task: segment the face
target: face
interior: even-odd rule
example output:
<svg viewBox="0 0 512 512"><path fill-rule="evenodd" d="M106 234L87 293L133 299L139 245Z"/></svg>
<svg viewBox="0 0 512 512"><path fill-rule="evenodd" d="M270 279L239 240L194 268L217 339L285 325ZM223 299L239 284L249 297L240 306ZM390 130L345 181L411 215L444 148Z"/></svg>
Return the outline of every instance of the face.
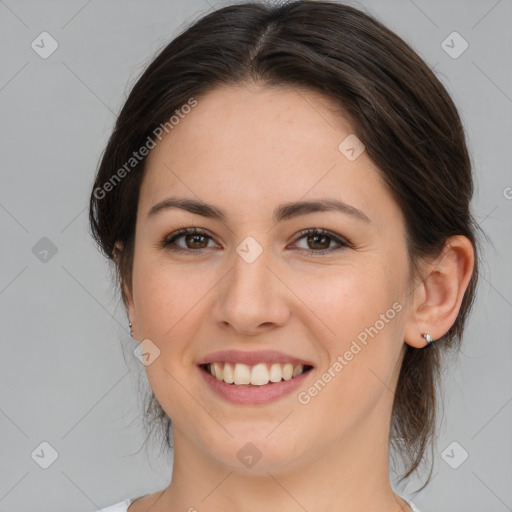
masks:
<svg viewBox="0 0 512 512"><path fill-rule="evenodd" d="M354 130L329 100L313 91L243 85L219 88L198 99L198 103L150 153L139 198L131 296L129 310L136 339L144 342L155 358L145 368L156 398L173 421L176 452L203 457L210 463L255 474L309 463L342 447L373 438L386 444L394 389L404 347L404 327L410 286L404 220L367 153L359 153L351 137L339 147ZM151 209L169 197L211 204L211 210L170 206ZM288 207L287 203L337 201L340 208ZM253 469L249 460L262 456Z"/></svg>

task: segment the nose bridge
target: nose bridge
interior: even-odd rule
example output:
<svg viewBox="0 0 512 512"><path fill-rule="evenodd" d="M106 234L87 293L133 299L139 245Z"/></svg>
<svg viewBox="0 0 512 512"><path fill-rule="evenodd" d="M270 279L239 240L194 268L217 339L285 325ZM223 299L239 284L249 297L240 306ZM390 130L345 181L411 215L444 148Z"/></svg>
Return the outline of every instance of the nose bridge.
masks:
<svg viewBox="0 0 512 512"><path fill-rule="evenodd" d="M265 249L254 237L247 237L236 248L236 253L233 259L233 266L222 288L222 296L218 298L219 316L217 320L227 322L240 331L249 332L261 325L270 323L279 324L286 320L287 314L286 304L280 298L281 291L275 277L270 269L274 266L270 249Z"/></svg>
<svg viewBox="0 0 512 512"><path fill-rule="evenodd" d="M239 301L247 301L251 303L256 303L260 301L268 301L270 298L270 282L271 273L267 267L272 265L269 250L264 248L254 237L249 236L240 243L236 248L236 254L234 258L232 274L230 280L231 293L233 293Z"/></svg>

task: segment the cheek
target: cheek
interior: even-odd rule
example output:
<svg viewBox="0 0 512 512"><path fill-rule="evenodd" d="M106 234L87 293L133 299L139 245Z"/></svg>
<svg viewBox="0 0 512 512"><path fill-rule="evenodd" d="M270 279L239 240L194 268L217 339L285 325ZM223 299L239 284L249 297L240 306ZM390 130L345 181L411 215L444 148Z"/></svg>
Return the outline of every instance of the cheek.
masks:
<svg viewBox="0 0 512 512"><path fill-rule="evenodd" d="M365 264L347 264L329 268L317 273L305 272L290 277L288 282L293 290L305 303L303 319L309 316L316 319L322 330L317 337L332 350L342 350L347 341L355 337L367 327L374 324L379 318L380 314L385 313L398 298L398 292L395 284L391 283L382 261L375 257L367 257Z"/></svg>
<svg viewBox="0 0 512 512"><path fill-rule="evenodd" d="M402 345L400 335L403 328L402 318L405 308L401 301L400 291L402 278L396 270L392 273L382 260L375 259L363 266L341 268L324 280L311 278L303 280L297 294L306 297L309 307L321 321L317 321L317 325L327 327L317 339L329 360L322 369L314 388L306 389L305 401L309 400L312 407L319 416L328 404L340 411L350 411L354 413L333 417L333 422L338 424L340 428L347 422L357 421L358 414L364 415L390 387L400 349Z"/></svg>
<svg viewBox="0 0 512 512"><path fill-rule="evenodd" d="M391 307L384 301L382 310L369 303L363 312L351 303L343 312L354 317L347 316L346 322L341 317L336 326L339 333L337 338L324 346L329 356L329 363L319 371L309 387L304 388L299 398L300 406L304 408L303 419L304 423L311 422L311 418L319 418L312 422L317 425L312 429L311 440L313 444L320 431L327 442L338 437L347 431L362 423L372 414L380 415L384 424L388 421L387 412L391 410L395 375L400 346L399 337L401 312ZM382 311L388 323L379 318Z"/></svg>
<svg viewBox="0 0 512 512"><path fill-rule="evenodd" d="M194 272L192 267L175 266L148 258L141 257L139 261L134 262L133 280L134 300L137 313L137 322L141 333L144 337L157 340L173 339L179 342L183 335L183 329L190 325L197 306L214 281L212 276L208 277L205 273ZM210 278L212 283L207 282Z"/></svg>

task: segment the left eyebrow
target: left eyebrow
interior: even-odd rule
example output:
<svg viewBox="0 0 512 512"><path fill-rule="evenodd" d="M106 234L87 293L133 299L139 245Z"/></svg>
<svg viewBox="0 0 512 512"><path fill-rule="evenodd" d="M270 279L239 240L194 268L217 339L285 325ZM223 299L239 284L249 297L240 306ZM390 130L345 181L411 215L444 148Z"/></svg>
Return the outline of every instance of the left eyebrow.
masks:
<svg viewBox="0 0 512 512"><path fill-rule="evenodd" d="M370 223L371 222L364 212L346 203L333 199L320 199L316 200L284 203L280 204L274 211L274 221L280 222L316 212L331 211L338 211L355 219ZM226 222L227 216L225 211L215 206L199 200L189 198L169 197L152 206L148 212L147 217L152 217L162 210L173 208L182 209L191 213L221 221Z"/></svg>
<svg viewBox="0 0 512 512"><path fill-rule="evenodd" d="M331 211L338 211L354 218L360 220L370 223L371 222L364 212L346 203L333 199L322 199L318 200L284 203L277 208L274 213L274 218L276 222L279 222L291 219L301 215L304 215L316 212Z"/></svg>

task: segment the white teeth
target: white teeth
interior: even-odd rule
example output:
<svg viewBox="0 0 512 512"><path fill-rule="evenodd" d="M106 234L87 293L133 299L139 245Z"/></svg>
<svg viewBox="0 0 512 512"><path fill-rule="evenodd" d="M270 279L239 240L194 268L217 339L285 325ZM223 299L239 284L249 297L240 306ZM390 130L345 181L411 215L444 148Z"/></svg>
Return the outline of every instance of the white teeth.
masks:
<svg viewBox="0 0 512 512"><path fill-rule="evenodd" d="M291 379L293 374L293 365L290 363L286 363L283 367L283 379L286 381Z"/></svg>
<svg viewBox="0 0 512 512"><path fill-rule="evenodd" d="M213 370L212 374L215 376L217 380L223 380L223 372L221 368L219 363L213 363Z"/></svg>
<svg viewBox="0 0 512 512"><path fill-rule="evenodd" d="M234 372L233 368L230 363L225 363L224 367L223 376L225 382L230 384L234 382Z"/></svg>
<svg viewBox="0 0 512 512"><path fill-rule="evenodd" d="M253 385L264 385L268 384L269 380L269 372L265 364L258 364L252 367L251 374L251 378L250 383Z"/></svg>
<svg viewBox="0 0 512 512"><path fill-rule="evenodd" d="M304 372L304 367L301 363L294 367L291 363L282 364L278 363L274 363L268 368L267 364L261 363L251 366L241 363L234 364L214 362L209 365L209 371L217 380L226 382L227 384L260 386L266 385L270 382L275 383L285 380L286 381L299 376Z"/></svg>
<svg viewBox="0 0 512 512"><path fill-rule="evenodd" d="M292 377L296 377L303 373L303 366L304 365L300 364L294 367Z"/></svg>
<svg viewBox="0 0 512 512"><path fill-rule="evenodd" d="M236 363L234 371L234 383L238 385L249 384L251 379L251 372L248 366L240 363Z"/></svg>
<svg viewBox="0 0 512 512"><path fill-rule="evenodd" d="M282 380L282 368L280 364L276 363L275 363L271 365L270 372L270 381L273 382L278 382Z"/></svg>

